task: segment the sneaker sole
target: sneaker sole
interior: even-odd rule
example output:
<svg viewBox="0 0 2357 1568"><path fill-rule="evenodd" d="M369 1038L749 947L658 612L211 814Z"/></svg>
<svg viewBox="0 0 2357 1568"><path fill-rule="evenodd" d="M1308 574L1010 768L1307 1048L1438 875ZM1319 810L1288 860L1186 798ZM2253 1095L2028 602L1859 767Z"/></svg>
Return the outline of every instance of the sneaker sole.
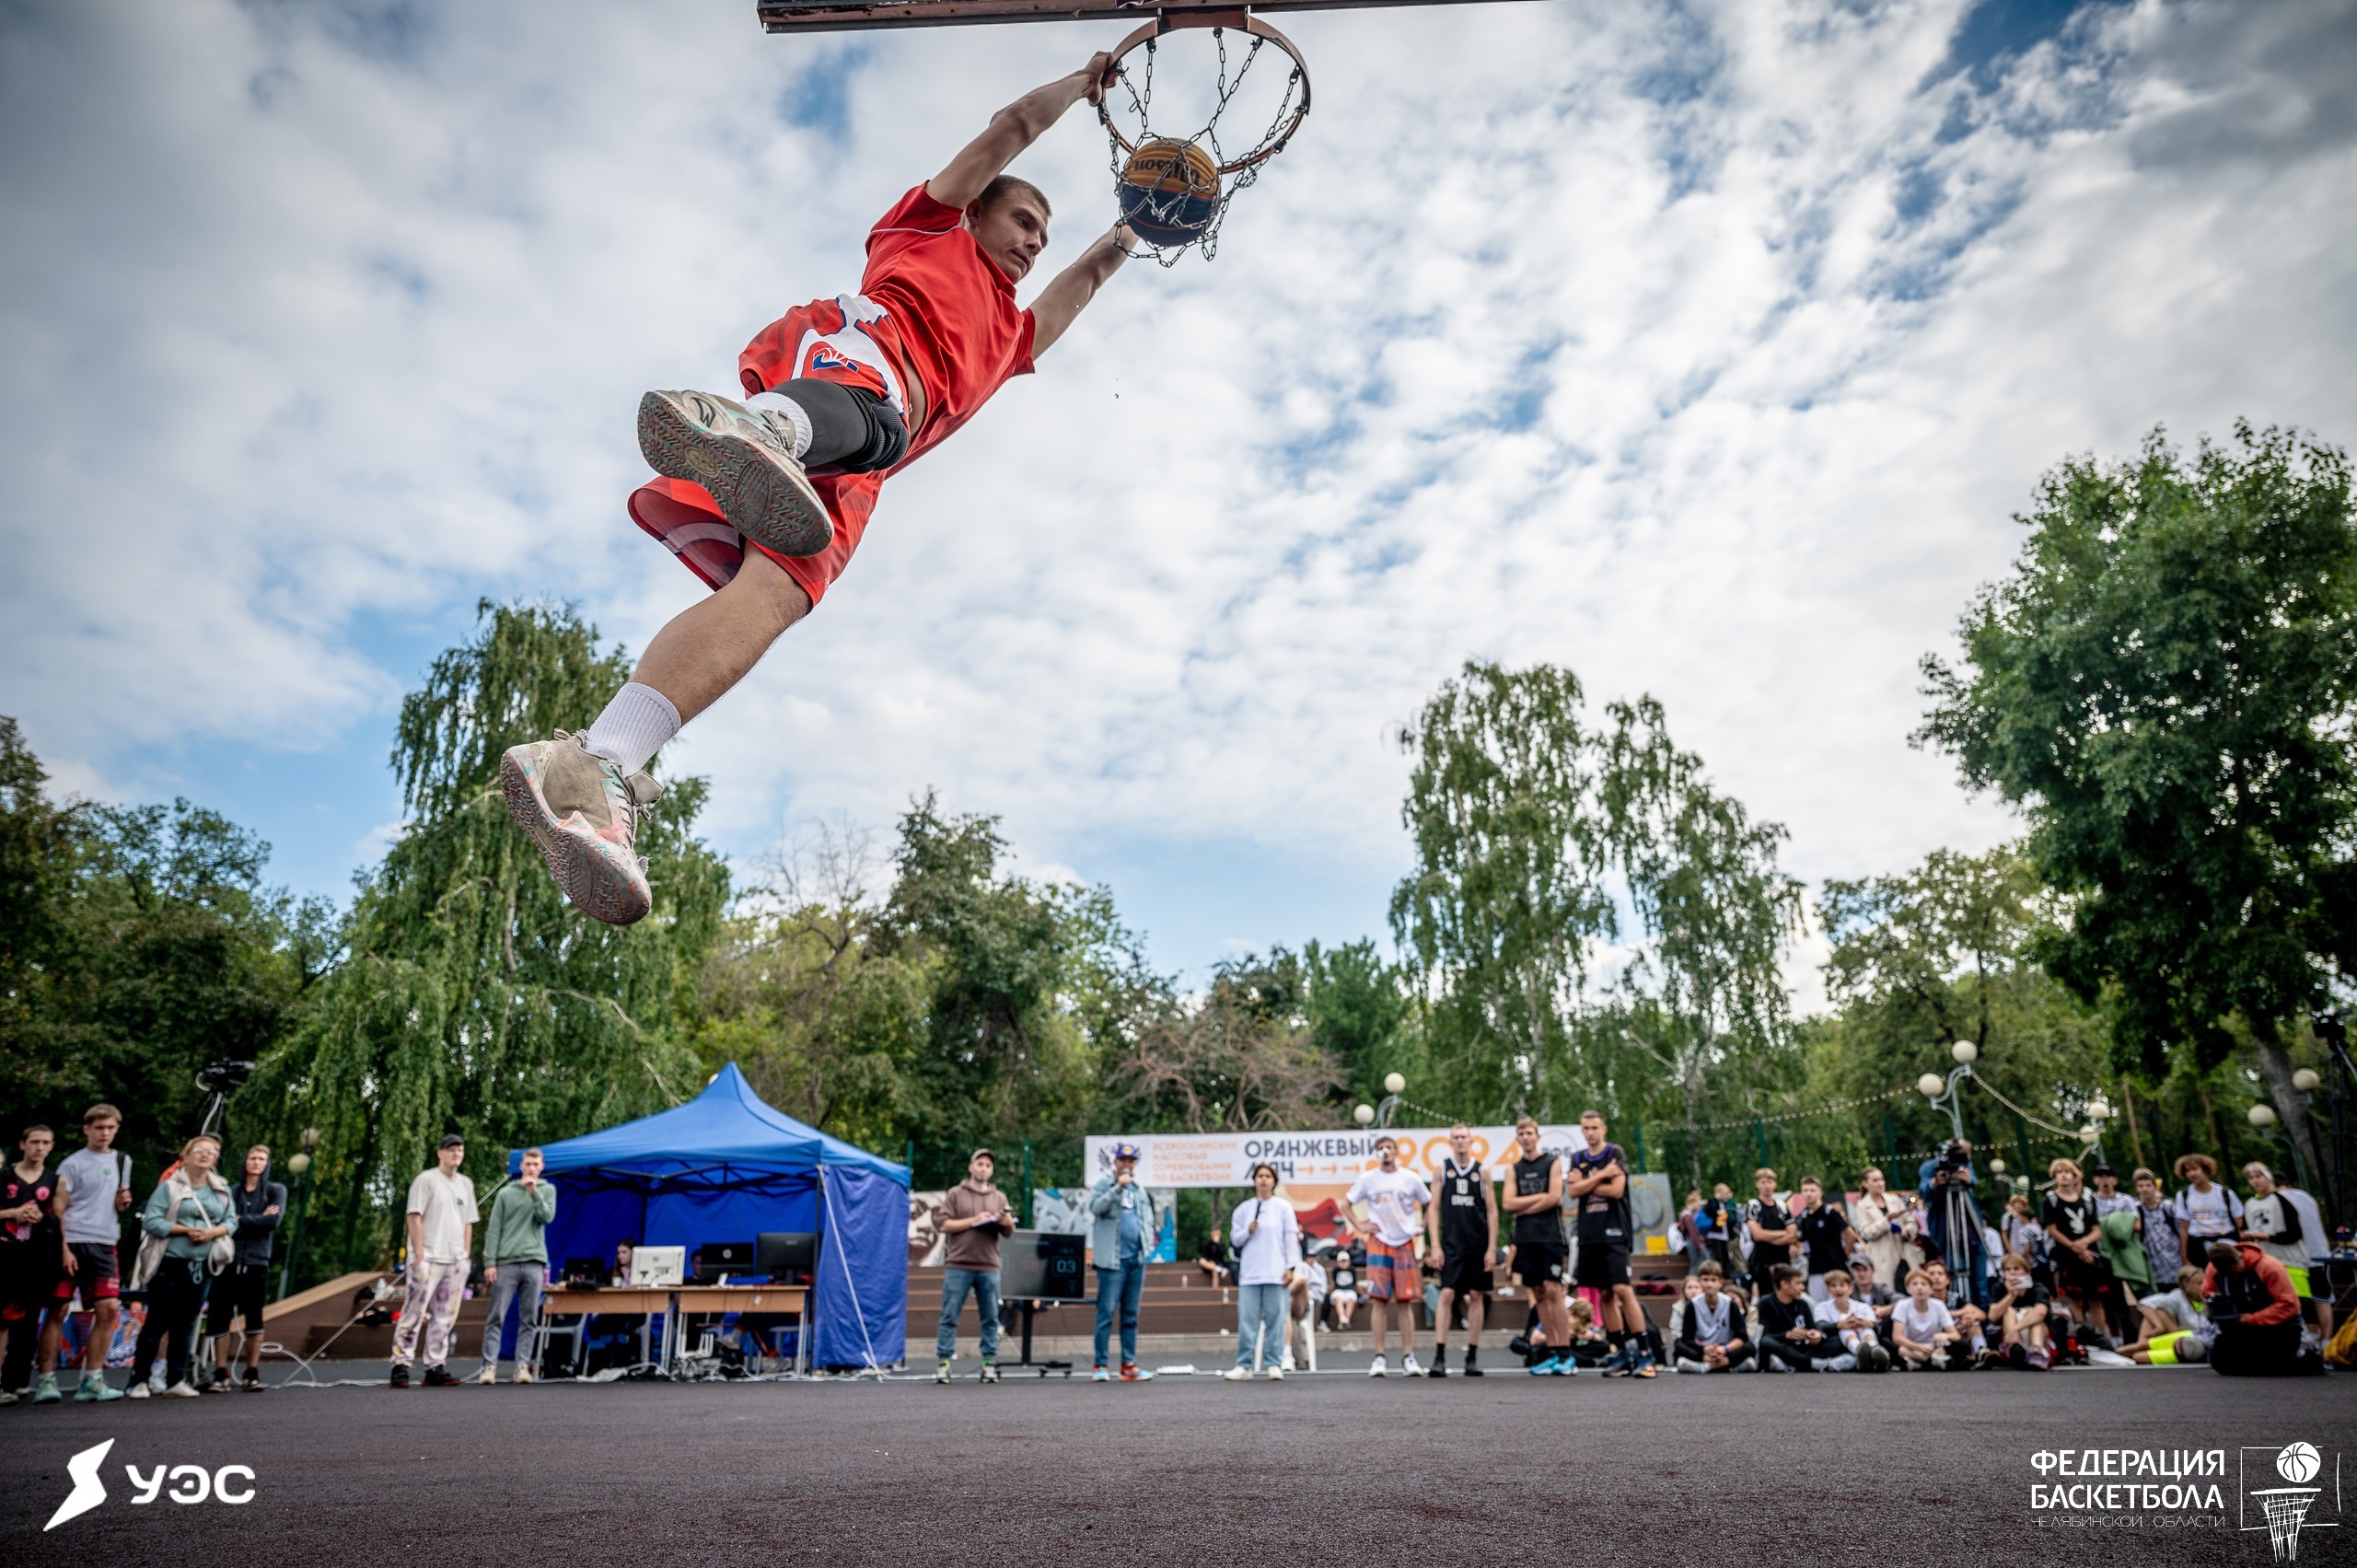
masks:
<svg viewBox="0 0 2357 1568"><path fill-rule="evenodd" d="M774 456L743 436L714 434L674 399L682 395L650 391L642 397L637 431L644 459L658 473L704 487L731 525L761 546L782 556L805 557L821 553L833 542L833 524L815 489L798 469L784 469Z"/></svg>
<svg viewBox="0 0 2357 1568"><path fill-rule="evenodd" d="M547 804L537 775L528 761L528 747L510 748L501 759L502 789L512 819L539 846L551 873L568 900L591 917L611 925L629 925L644 918L651 909L651 894L642 882L618 863L623 853L586 831L569 832Z"/></svg>

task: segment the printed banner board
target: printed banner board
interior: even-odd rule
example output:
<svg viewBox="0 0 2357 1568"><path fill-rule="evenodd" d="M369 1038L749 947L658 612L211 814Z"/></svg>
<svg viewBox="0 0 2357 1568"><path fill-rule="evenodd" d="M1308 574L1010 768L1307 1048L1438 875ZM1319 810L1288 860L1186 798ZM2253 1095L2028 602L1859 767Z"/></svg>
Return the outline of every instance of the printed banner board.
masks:
<svg viewBox="0 0 2357 1568"><path fill-rule="evenodd" d="M1135 1179L1151 1189L1225 1188L1240 1201L1250 1192L1252 1167L1267 1162L1280 1172L1279 1193L1294 1203L1305 1233L1322 1239L1334 1236L1343 1216L1347 1190L1362 1172L1380 1168L1375 1143L1387 1134L1397 1141L1399 1164L1433 1181L1451 1152L1446 1127L1303 1132L1269 1131L1207 1134L1089 1135L1085 1142L1085 1170L1091 1182L1113 1173L1112 1149L1121 1142L1136 1144L1140 1155ZM1630 1194L1636 1247L1659 1249L1648 1237L1662 1237L1675 1208L1667 1202L1668 1177L1632 1173ZM1471 1156L1500 1178L1520 1153L1510 1124L1471 1128ZM1540 1148L1565 1159L1586 1145L1576 1124L1542 1125ZM1216 1216L1225 1227L1230 1215Z"/></svg>

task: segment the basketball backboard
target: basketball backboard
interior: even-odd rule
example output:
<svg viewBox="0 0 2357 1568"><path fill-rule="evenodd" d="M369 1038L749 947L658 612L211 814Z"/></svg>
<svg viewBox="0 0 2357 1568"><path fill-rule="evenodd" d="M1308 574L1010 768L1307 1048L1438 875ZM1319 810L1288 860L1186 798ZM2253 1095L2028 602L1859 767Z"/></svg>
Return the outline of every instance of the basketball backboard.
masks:
<svg viewBox="0 0 2357 1568"><path fill-rule="evenodd" d="M1138 4L1129 0L865 0L859 4L836 0L758 0L758 14L764 30L774 33L1088 19L1136 20L1160 15L1242 14L1235 0L1163 0L1155 4ZM1476 0L1268 0L1248 7L1255 14L1472 2Z"/></svg>

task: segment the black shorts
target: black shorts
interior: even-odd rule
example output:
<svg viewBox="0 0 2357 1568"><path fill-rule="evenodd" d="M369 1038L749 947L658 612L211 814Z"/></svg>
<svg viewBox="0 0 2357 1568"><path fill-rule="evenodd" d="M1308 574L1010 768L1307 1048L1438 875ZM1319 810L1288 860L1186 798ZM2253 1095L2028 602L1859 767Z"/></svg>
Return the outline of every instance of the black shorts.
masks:
<svg viewBox="0 0 2357 1568"><path fill-rule="evenodd" d="M118 1299L121 1286L116 1246L111 1244L71 1242L66 1243L76 1261L76 1272L68 1275L61 1269L53 1297L61 1301L69 1299L78 1292L87 1307L99 1301Z"/></svg>
<svg viewBox="0 0 2357 1568"><path fill-rule="evenodd" d="M1525 1285L1535 1288L1542 1283L1552 1283L1560 1284L1564 1283L1568 1251L1564 1246L1539 1242L1517 1242L1515 1249L1514 1269L1515 1276Z"/></svg>
<svg viewBox="0 0 2357 1568"><path fill-rule="evenodd" d="M1601 1290L1631 1283L1630 1251L1627 1248L1601 1243L1584 1243L1578 1249L1573 1282L1575 1285Z"/></svg>
<svg viewBox="0 0 2357 1568"><path fill-rule="evenodd" d="M1453 1292L1460 1296L1477 1294L1487 1297L1494 1289L1490 1263L1490 1254L1485 1248L1475 1248L1461 1251L1444 1251L1444 1260L1439 1278L1439 1288L1446 1292Z"/></svg>
<svg viewBox="0 0 2357 1568"><path fill-rule="evenodd" d="M242 1314L248 1331L261 1332L268 1289L269 1266L265 1264L236 1264L212 1279L208 1294L205 1332L218 1334L229 1331Z"/></svg>

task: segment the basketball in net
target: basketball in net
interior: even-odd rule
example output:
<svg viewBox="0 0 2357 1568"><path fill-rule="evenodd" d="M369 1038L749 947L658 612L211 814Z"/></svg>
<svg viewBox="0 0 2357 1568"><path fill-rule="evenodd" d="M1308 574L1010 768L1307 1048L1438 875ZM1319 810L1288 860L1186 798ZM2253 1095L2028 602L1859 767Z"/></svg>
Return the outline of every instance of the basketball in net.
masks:
<svg viewBox="0 0 2357 1568"><path fill-rule="evenodd" d="M1196 144L1159 136L1141 144L1123 165L1119 177L1119 204L1131 229L1154 245L1167 247L1184 246L1207 232L1219 210L1220 180L1213 157Z"/></svg>

